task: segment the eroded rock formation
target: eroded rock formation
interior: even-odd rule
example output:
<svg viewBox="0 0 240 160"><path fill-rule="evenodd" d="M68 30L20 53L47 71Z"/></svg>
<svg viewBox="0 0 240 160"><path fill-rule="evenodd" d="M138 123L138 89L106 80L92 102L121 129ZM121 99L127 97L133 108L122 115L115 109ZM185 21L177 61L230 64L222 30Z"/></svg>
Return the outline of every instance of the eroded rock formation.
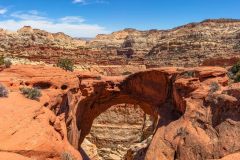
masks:
<svg viewBox="0 0 240 160"><path fill-rule="evenodd" d="M76 63L81 65L85 64L92 65L121 65L125 64L136 65L145 65L150 68L158 66L186 66L213 65L229 66L233 64L233 58L239 61L240 45L240 20L224 19L212 20L206 20L199 23L192 23L168 30L158 30L140 31L133 29L126 29L106 35L99 35L92 40L87 42L83 40L72 38L62 33L57 33L53 34L40 30L29 27L25 27L16 32L11 32L3 30L0 30L0 54L33 60L34 61L43 61L49 63L55 63L60 57L71 57Z"/></svg>
<svg viewBox="0 0 240 160"><path fill-rule="evenodd" d="M64 73L61 69L53 68L50 69L42 66L15 66L0 72L0 81L8 90L9 94L7 98L0 97L0 159L11 160L28 160L32 159L43 160L61 160L61 157L65 154L70 154L78 160L82 159L78 151L73 148L70 144L67 137L67 130L65 120L65 116L56 114L60 111L56 108L64 102L64 95L66 94L65 87L66 86L72 89L78 87L78 79L70 74ZM30 100L26 98L20 93L19 88L30 86L41 88L42 96L39 101ZM71 81L67 80L71 77Z"/></svg>
<svg viewBox="0 0 240 160"><path fill-rule="evenodd" d="M168 30L158 30L140 31L133 29L127 29L107 35L99 35L89 43L89 46L95 48L99 48L109 53L116 51L118 55L122 55L129 58L129 64L145 64L149 67L156 66L196 66L204 64L210 59L215 62L220 58L224 60L220 65L227 65L231 64L231 57L239 57L239 46L240 20L222 19L210 20L206 20L199 23L192 23Z"/></svg>
<svg viewBox="0 0 240 160"><path fill-rule="evenodd" d="M153 138L140 143L132 144L125 157L127 159L143 159L150 160L155 159L164 160L162 159L171 160L178 159L182 160L219 159L231 159L231 157L239 158L239 128L239 105L240 87L239 83L229 85L225 69L219 67L181 68L165 68L153 69L139 72L129 76L119 77L106 77L94 76L88 73L76 72L66 72L60 69L52 67L36 66L21 66L19 65L0 71L0 82L9 89L9 98L0 98L0 103L1 107L0 112L1 123L0 128L0 157L19 157L19 159L60 159L62 153L66 152L71 153L76 159L82 159L77 151L81 151L82 157L86 157L81 147L84 140L94 127L94 120L105 122L112 120L105 117L100 120L95 118L108 113L108 109L115 105L124 104L130 104L139 105L145 113L157 119L156 132L153 133ZM40 88L43 96L37 101L29 100L19 93L19 87L36 87ZM112 135L113 141L115 136L119 135Z"/></svg>

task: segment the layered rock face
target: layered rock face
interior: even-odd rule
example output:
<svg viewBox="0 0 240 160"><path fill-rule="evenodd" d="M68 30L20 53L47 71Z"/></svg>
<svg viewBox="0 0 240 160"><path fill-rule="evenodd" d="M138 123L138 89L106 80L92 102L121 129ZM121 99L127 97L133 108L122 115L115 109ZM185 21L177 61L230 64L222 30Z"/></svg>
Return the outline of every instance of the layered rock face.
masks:
<svg viewBox="0 0 240 160"><path fill-rule="evenodd" d="M60 160L62 153L68 152L77 159L82 159L77 150L81 152L82 158L86 157L81 146L86 138L93 142L98 138L101 142L92 145L92 153L98 153L99 148L114 148L114 144L106 142L117 142L126 145L125 141L134 142L122 159L132 160L151 159L162 160L194 160L217 159L239 159L239 132L239 109L240 87L239 83L228 84L227 70L219 67L173 68L162 68L143 71L128 76L112 77L101 77L76 71L71 73L54 67L34 66L24 66L18 65L0 71L0 81L9 91L9 96L5 98L1 97L0 102L1 107L0 112L0 157L8 158L31 159L43 160L47 159ZM19 93L19 87L36 87L40 88L43 96L37 101L27 99ZM143 120L139 115L147 114L157 120L156 132L147 132L143 134ZM125 130L123 123L132 123L138 127ZM120 104L132 104L141 107L142 111L137 107L133 109L128 106L118 108ZM153 133L153 138L146 136L146 140L137 141L142 135L150 135ZM114 122L117 126L115 132L107 128ZM122 138L118 130L127 134ZM104 133L109 141L101 138ZM122 113L117 119L114 113ZM132 115L129 120L125 115ZM99 125L107 126L99 129ZM120 123L123 127L118 127Z"/></svg>
<svg viewBox="0 0 240 160"><path fill-rule="evenodd" d="M112 160L123 159L125 155L130 148L134 144L140 143L142 142L151 136L152 136L155 128L156 120L152 117L144 113L144 112L140 107L136 105L126 104L116 105L111 107L106 111L99 115L93 122L91 129L90 134L86 136L86 140L91 142L91 143L96 145L97 149L97 155L92 155L89 153L90 158L98 157L99 160ZM83 146L83 150L87 151L87 147L86 150Z"/></svg>
<svg viewBox="0 0 240 160"><path fill-rule="evenodd" d="M68 57L73 55L74 59L81 57L81 54L86 54L90 55L94 52L89 51L85 51L82 47L86 45L86 41L79 39L75 39L62 33L51 33L38 29L34 29L29 26L25 26L16 32L12 32L5 30L0 29L0 53L6 56L12 57L25 58L33 61L37 61L37 62L41 61L49 63L54 63L61 57Z"/></svg>
<svg viewBox="0 0 240 160"><path fill-rule="evenodd" d="M152 65L159 66L196 66L202 64L206 60L210 60L214 61L215 58L219 58L221 57L227 60L223 64L228 65L232 63L228 59L231 57L239 56L240 21L236 20L218 19L220 20L208 20L198 23L192 23L169 30L160 30L140 31L132 29L128 29L110 34L111 35L100 35L90 42L90 46L100 48L104 48L106 51L116 49L117 55L125 55L130 59L130 63L136 64L142 63L147 64L150 68Z"/></svg>
<svg viewBox="0 0 240 160"><path fill-rule="evenodd" d="M240 46L240 20L222 19L218 19L216 20L206 20L199 23L193 23L168 30L158 30L140 31L133 29L127 29L120 31L114 32L108 35L99 35L91 41L87 42L83 40L75 39L61 33L52 34L47 32L27 27L22 28L18 32L14 33L3 30L0 31L0 53L5 55L12 56L51 63L55 63L59 58L66 57L73 59L76 63L81 65L86 64L91 65L95 64L100 65L121 65L125 64L136 65L146 65L147 67L166 66L188 66L211 65L232 65L235 61L239 60Z"/></svg>

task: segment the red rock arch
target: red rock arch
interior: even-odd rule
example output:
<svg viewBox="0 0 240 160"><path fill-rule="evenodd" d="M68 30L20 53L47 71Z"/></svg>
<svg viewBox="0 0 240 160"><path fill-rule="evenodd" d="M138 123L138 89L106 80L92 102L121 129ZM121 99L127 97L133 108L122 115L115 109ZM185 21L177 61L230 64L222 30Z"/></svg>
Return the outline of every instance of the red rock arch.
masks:
<svg viewBox="0 0 240 160"><path fill-rule="evenodd" d="M76 148L81 149L80 146L85 137L90 131L94 119L99 115L110 107L116 104L126 103L135 104L140 104L141 108L148 114L159 117L159 119L156 133L154 133L153 139L146 153L146 159L152 159L157 156L163 159L167 157L183 157L186 159L192 159L202 154L204 158L212 156L215 148L211 148L211 152L208 153L205 147L207 143L202 143L205 133L197 133L196 130L201 130L201 125L206 125L211 128L212 121L209 117L210 108L204 102L209 93L209 88L213 82L218 84L223 87L227 84L228 80L225 69L216 67L214 68L203 67L201 68L186 69L180 68L165 68L148 70L131 75L129 77L123 78L109 77L100 79L99 77L80 77L80 90L81 94L77 106L73 109L74 118L71 124L69 134L69 140ZM198 150L189 150L192 146L197 144ZM184 139L189 140L185 142L189 145L183 145Z"/></svg>
<svg viewBox="0 0 240 160"><path fill-rule="evenodd" d="M163 117L159 112L160 106L168 106L164 104L170 102L173 107L172 94L172 79L174 76L174 74L169 74L164 70L157 70L150 70L146 72L140 72L132 75L123 80L115 81L107 80L106 83L97 83L93 84L93 87L88 89L92 90L90 94L87 93L86 86L82 87L82 92L86 94L86 97L79 102L76 113L76 121L80 136L79 139L79 145L82 143L85 137L90 131L93 121L98 116L112 106L123 103L130 104L137 104L142 108L144 112L156 118L160 116Z"/></svg>

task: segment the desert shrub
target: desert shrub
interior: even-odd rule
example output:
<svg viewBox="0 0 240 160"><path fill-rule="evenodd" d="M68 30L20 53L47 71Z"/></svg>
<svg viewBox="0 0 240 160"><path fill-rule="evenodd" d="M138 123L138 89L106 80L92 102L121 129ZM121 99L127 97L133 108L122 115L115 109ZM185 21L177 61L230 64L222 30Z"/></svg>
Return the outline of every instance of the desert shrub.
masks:
<svg viewBox="0 0 240 160"><path fill-rule="evenodd" d="M231 71L234 75L235 74L239 72L240 70L240 61L238 62L232 66Z"/></svg>
<svg viewBox="0 0 240 160"><path fill-rule="evenodd" d="M7 97L8 95L8 91L1 83L0 85L0 97Z"/></svg>
<svg viewBox="0 0 240 160"><path fill-rule="evenodd" d="M181 68L177 68L176 70L180 72L185 71Z"/></svg>
<svg viewBox="0 0 240 160"><path fill-rule="evenodd" d="M6 66L4 67L8 68L12 65L12 61L11 63L10 59L7 59L3 57L5 56L0 56L0 66Z"/></svg>
<svg viewBox="0 0 240 160"><path fill-rule="evenodd" d="M11 59L5 59L4 62L4 64L6 68L10 68L12 64L13 63L9 60Z"/></svg>
<svg viewBox="0 0 240 160"><path fill-rule="evenodd" d="M128 71L124 72L123 71L122 75L129 75L133 73L129 71Z"/></svg>
<svg viewBox="0 0 240 160"><path fill-rule="evenodd" d="M185 77L195 77L195 72L193 71L187 71L182 75Z"/></svg>
<svg viewBox="0 0 240 160"><path fill-rule="evenodd" d="M97 80L101 80L103 78L101 76L97 76L96 79Z"/></svg>
<svg viewBox="0 0 240 160"><path fill-rule="evenodd" d="M213 93L219 90L220 88L219 84L215 82L212 82L210 85L210 92Z"/></svg>
<svg viewBox="0 0 240 160"><path fill-rule="evenodd" d="M230 79L234 79L235 75L230 71L229 70L227 74Z"/></svg>
<svg viewBox="0 0 240 160"><path fill-rule="evenodd" d="M27 98L30 99L34 100L38 100L42 95L40 90L36 88L30 88L22 87L24 88L20 88L21 93Z"/></svg>
<svg viewBox="0 0 240 160"><path fill-rule="evenodd" d="M238 62L232 66L233 67L229 70L228 74L229 78L233 80L235 82L240 82L240 61Z"/></svg>
<svg viewBox="0 0 240 160"><path fill-rule="evenodd" d="M0 66L3 65L4 65L4 56L0 56Z"/></svg>
<svg viewBox="0 0 240 160"><path fill-rule="evenodd" d="M175 138L179 136L182 138L185 138L189 133L185 130L187 129L182 127L178 129L177 128L177 132Z"/></svg>
<svg viewBox="0 0 240 160"><path fill-rule="evenodd" d="M59 67L67 71L73 71L74 69L74 64L72 60L65 58L63 59L59 59L57 63L57 67Z"/></svg>
<svg viewBox="0 0 240 160"><path fill-rule="evenodd" d="M240 71L235 75L234 80L236 82L240 82Z"/></svg>
<svg viewBox="0 0 240 160"><path fill-rule="evenodd" d="M70 153L64 152L63 154L62 152L61 159L64 160L75 160L75 159Z"/></svg>

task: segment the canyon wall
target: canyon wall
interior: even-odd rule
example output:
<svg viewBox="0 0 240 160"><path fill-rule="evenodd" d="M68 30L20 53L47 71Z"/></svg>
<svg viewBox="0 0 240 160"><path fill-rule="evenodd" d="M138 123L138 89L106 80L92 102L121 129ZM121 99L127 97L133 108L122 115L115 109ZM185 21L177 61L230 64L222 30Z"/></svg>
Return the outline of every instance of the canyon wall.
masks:
<svg viewBox="0 0 240 160"><path fill-rule="evenodd" d="M33 61L41 61L54 64L59 58L66 57L74 60L78 65L124 65L128 64L133 65L145 65L149 68L163 66L188 66L211 65L216 65L227 66L233 64L233 58L239 60L240 46L240 21L231 19L214 19L212 20L207 20L197 23L192 23L168 30L157 30L141 31L133 29L126 29L106 35L99 35L95 38L89 41L72 38L62 33L50 33L29 27L25 27L15 32L0 30L0 53L9 56L29 59ZM222 58L222 62L218 60Z"/></svg>
<svg viewBox="0 0 240 160"><path fill-rule="evenodd" d="M135 105L127 104L121 104L112 106L107 110L99 115L98 117L94 119L92 127L90 132L85 139L95 145L97 149L97 154L90 157L91 159L97 156L99 160L106 160L110 159L119 160L123 159L127 152L133 144L140 143L149 138L153 135L156 125L156 119L155 119L149 115L145 114L143 110L139 106ZM86 151L89 149L81 147ZM81 145L84 146L84 144Z"/></svg>

